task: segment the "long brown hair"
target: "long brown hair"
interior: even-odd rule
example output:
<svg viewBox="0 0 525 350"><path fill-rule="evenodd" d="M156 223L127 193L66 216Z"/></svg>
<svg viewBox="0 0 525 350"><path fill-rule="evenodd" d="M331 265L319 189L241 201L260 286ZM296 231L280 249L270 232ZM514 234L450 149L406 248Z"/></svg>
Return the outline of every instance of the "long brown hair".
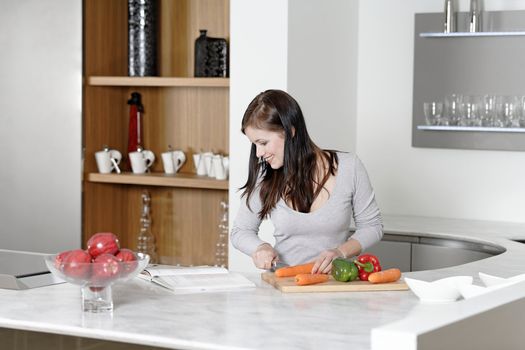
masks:
<svg viewBox="0 0 525 350"><path fill-rule="evenodd" d="M284 133L285 138L284 149L284 165L278 169L273 169L265 162L259 160L256 155L256 145L252 144L250 157L248 178L246 184L241 188L249 206L250 198L257 186L258 178L263 178L260 182L260 198L263 206L258 214L261 219L268 217L280 198L291 204L294 210L305 213L309 212L313 202L323 187L330 175L334 175L337 168L338 160L336 152L331 150L321 150L311 139L308 134L305 121L300 107L296 100L284 91L278 90L267 90L256 96L249 105L243 116L241 129L244 134L246 127L251 127L276 132ZM328 171L320 181L317 177L318 171L318 157L322 157L323 163L328 165Z"/></svg>

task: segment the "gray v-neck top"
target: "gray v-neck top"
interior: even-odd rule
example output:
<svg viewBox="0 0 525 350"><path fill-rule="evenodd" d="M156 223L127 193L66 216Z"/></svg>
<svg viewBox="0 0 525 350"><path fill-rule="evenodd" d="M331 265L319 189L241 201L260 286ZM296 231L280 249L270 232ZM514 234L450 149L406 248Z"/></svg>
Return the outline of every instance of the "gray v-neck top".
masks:
<svg viewBox="0 0 525 350"><path fill-rule="evenodd" d="M278 252L280 262L290 265L300 264L312 261L324 250L335 248L350 238L357 240L362 245L362 252L379 241L383 236L381 215L375 200L375 195L366 171L362 163L355 154L338 152L339 164L334 187L327 202L315 211L308 213L302 213L291 209L282 198L270 214L270 219L274 227L275 244L274 249ZM251 255L259 245L266 243L257 236L261 222L257 215L261 208L261 203L258 188L250 198L250 210L247 206L245 196L241 200L241 205L233 225L230 237L233 246L246 254ZM350 227L352 218L355 224L355 233L351 235Z"/></svg>

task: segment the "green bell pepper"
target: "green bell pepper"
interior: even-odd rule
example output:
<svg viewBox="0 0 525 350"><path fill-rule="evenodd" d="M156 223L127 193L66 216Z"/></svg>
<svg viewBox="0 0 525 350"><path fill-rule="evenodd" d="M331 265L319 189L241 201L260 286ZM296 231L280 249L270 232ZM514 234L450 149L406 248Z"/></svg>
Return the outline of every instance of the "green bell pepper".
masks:
<svg viewBox="0 0 525 350"><path fill-rule="evenodd" d="M355 264L351 261L341 258L337 258L332 261L332 268L331 273L336 281L347 282L357 280L359 272Z"/></svg>

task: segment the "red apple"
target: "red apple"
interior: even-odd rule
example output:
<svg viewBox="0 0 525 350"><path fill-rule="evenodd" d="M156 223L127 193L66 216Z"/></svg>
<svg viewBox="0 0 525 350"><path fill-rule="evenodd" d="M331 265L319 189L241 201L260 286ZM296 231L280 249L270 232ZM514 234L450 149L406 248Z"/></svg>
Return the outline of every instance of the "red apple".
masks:
<svg viewBox="0 0 525 350"><path fill-rule="evenodd" d="M95 259L102 254L110 254L115 255L119 250L119 241L117 236L112 233L108 232L94 234L87 242L87 248L90 255Z"/></svg>
<svg viewBox="0 0 525 350"><path fill-rule="evenodd" d="M71 278L78 279L83 279L89 276L91 266L91 257L89 253L80 249L76 249L69 252L65 257L63 261L63 271L65 275Z"/></svg>
<svg viewBox="0 0 525 350"><path fill-rule="evenodd" d="M70 250L66 250L68 251L64 251L56 255L54 265L58 270L62 270L62 262L63 264L65 257L72 251Z"/></svg>
<svg viewBox="0 0 525 350"><path fill-rule="evenodd" d="M136 269L137 265L137 261L136 263L137 258L136 254L131 250L130 249L122 248L116 255L117 260L121 262L121 273L124 277L125 276L132 272Z"/></svg>
<svg viewBox="0 0 525 350"><path fill-rule="evenodd" d="M96 286L104 286L106 283L119 276L120 272L120 264L118 260L115 256L110 254L105 253L98 256L94 260L92 266L92 283Z"/></svg>
<svg viewBox="0 0 525 350"><path fill-rule="evenodd" d="M132 250L126 248L122 248L116 255L117 259L122 262L123 261L132 261L137 260L137 258L135 254Z"/></svg>

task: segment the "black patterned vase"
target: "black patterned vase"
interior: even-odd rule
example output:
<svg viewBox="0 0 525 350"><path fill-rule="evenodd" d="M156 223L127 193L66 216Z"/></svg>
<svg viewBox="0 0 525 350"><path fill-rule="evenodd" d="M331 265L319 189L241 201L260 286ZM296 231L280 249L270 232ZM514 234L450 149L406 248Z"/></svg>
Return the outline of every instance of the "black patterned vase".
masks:
<svg viewBox="0 0 525 350"><path fill-rule="evenodd" d="M228 60L228 47L226 39L207 37L207 30L200 30L200 35L195 42L195 64L194 71L195 77L229 77Z"/></svg>
<svg viewBox="0 0 525 350"><path fill-rule="evenodd" d="M157 76L157 18L158 0L128 0L128 76Z"/></svg>

